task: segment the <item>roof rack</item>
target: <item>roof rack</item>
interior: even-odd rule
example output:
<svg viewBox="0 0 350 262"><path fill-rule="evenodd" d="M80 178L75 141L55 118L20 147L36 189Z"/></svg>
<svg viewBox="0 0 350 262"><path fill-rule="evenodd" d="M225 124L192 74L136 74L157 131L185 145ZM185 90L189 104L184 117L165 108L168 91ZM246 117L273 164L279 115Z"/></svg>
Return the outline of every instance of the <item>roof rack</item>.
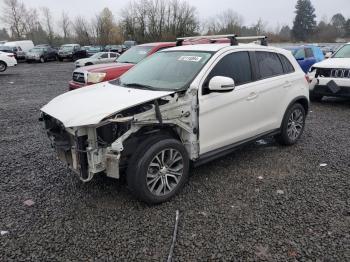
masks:
<svg viewBox="0 0 350 262"><path fill-rule="evenodd" d="M239 40L243 41L246 40L254 41L255 40L260 40L260 44L264 46L267 46L268 44L267 37L265 36L254 36L240 37L234 34L229 34L225 35L211 35L203 36L185 37L177 38L176 45L177 46L182 46L182 45L185 40L194 41L192 40L208 39L212 41L213 42L215 42L215 39L226 38L228 38L230 41L231 46L239 45L238 44Z"/></svg>

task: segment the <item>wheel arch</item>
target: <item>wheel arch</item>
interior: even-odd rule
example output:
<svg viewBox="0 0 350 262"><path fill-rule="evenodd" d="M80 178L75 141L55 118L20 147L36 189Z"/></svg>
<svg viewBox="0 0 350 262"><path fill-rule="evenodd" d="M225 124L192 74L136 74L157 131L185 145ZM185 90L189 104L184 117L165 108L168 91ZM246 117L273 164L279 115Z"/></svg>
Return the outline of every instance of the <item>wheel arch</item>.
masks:
<svg viewBox="0 0 350 262"><path fill-rule="evenodd" d="M283 113L283 118L282 118L280 126L282 126L283 120L284 119L286 114L291 107L295 104L298 103L302 105L305 111L305 115L307 115L309 110L310 105L309 100L306 96L299 96L295 98L290 102L285 110L284 115Z"/></svg>

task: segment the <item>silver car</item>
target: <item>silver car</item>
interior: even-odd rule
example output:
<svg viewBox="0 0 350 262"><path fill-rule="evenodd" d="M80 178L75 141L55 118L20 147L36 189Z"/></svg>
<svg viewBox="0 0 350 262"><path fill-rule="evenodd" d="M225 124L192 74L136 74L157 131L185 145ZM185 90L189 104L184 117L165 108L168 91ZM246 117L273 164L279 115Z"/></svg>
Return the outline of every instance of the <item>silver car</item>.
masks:
<svg viewBox="0 0 350 262"><path fill-rule="evenodd" d="M75 66L78 68L79 67L87 66L96 64L109 63L115 62L115 60L121 55L115 52L99 52L88 58L80 59L75 62Z"/></svg>

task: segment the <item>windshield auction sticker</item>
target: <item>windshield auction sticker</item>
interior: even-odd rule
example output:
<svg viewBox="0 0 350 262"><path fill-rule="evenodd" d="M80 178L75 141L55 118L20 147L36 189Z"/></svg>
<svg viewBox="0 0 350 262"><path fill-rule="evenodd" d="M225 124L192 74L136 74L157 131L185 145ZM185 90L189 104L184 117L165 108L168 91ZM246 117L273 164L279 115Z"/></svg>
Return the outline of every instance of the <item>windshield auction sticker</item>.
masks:
<svg viewBox="0 0 350 262"><path fill-rule="evenodd" d="M182 61L195 62L199 62L202 58L203 57L195 56L182 56L178 58L178 61Z"/></svg>

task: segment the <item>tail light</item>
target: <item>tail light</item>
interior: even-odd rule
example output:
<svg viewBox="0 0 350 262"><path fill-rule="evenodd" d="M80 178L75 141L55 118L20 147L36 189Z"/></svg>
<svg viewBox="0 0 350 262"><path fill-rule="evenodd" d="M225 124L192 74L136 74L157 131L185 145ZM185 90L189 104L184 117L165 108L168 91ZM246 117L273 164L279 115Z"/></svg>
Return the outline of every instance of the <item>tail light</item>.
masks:
<svg viewBox="0 0 350 262"><path fill-rule="evenodd" d="M308 83L311 83L311 81L308 75L305 75L305 78Z"/></svg>

